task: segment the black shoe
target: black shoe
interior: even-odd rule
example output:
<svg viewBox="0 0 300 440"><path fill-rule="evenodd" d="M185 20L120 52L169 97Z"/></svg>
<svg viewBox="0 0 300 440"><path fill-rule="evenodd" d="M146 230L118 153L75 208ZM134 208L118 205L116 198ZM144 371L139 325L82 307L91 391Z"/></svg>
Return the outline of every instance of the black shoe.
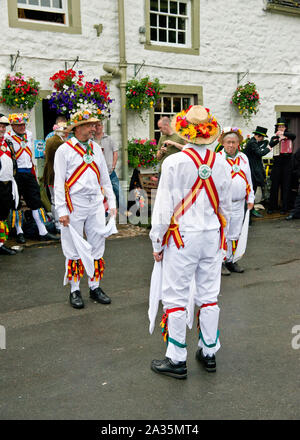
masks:
<svg viewBox="0 0 300 440"><path fill-rule="evenodd" d="M231 273L227 268L225 264L226 263L222 263L221 275L224 276L230 276L231 274Z"/></svg>
<svg viewBox="0 0 300 440"><path fill-rule="evenodd" d="M90 298L102 304L110 304L111 302L111 300L99 286L98 288L94 289L90 289Z"/></svg>
<svg viewBox="0 0 300 440"><path fill-rule="evenodd" d="M287 214L287 211L282 209L281 211L280 209L280 214L283 215Z"/></svg>
<svg viewBox="0 0 300 440"><path fill-rule="evenodd" d="M161 374L162 374L173 377L179 379L186 379L187 377L187 371L186 362L179 362L178 364L174 364L169 358L165 358L164 360L153 360L151 363L151 369L155 372Z"/></svg>
<svg viewBox="0 0 300 440"><path fill-rule="evenodd" d="M9 248L4 245L0 247L0 255L15 255L17 252L14 250Z"/></svg>
<svg viewBox="0 0 300 440"><path fill-rule="evenodd" d="M73 307L77 309L81 309L84 308L84 304L83 300L81 296L81 293L78 289L77 291L71 292L70 295L70 303L72 306Z"/></svg>
<svg viewBox="0 0 300 440"><path fill-rule="evenodd" d="M238 263L234 262L236 263L230 262L226 262L225 265L227 269L231 272L239 273L243 273L244 271L244 269L239 266Z"/></svg>
<svg viewBox="0 0 300 440"><path fill-rule="evenodd" d="M16 239L17 243L21 244L25 244L26 242L25 238L23 233L19 233L21 234L17 234L17 238Z"/></svg>
<svg viewBox="0 0 300 440"><path fill-rule="evenodd" d="M205 368L207 372L216 372L216 362L215 355L209 356L208 355L206 356L203 355L202 349L198 349L196 353L196 358L198 361L203 363Z"/></svg>
<svg viewBox="0 0 300 440"><path fill-rule="evenodd" d="M274 210L270 209L268 209L267 212L267 214L273 214Z"/></svg>
<svg viewBox="0 0 300 440"><path fill-rule="evenodd" d="M293 214L289 214L286 218L286 220L293 220L294 218Z"/></svg>
<svg viewBox="0 0 300 440"><path fill-rule="evenodd" d="M61 238L57 237L54 235L48 232L46 235L39 235L39 241L59 241L60 239Z"/></svg>

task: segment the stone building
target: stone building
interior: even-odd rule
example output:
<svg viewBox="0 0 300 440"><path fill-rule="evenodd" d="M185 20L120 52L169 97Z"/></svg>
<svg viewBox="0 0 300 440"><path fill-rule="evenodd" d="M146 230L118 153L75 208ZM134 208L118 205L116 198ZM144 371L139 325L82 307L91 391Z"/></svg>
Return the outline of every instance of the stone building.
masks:
<svg viewBox="0 0 300 440"><path fill-rule="evenodd" d="M31 129L37 139L43 139L53 122L53 117L48 110L46 98L51 89L50 76L65 67L83 71L87 79L101 78L109 82L111 96L114 100L112 107L112 116L107 128L120 146L119 174L126 180L128 176L126 143L128 138L158 136L156 123L161 114L172 115L184 106L195 103L201 103L210 108L222 126L232 125L241 127L245 135L250 134L257 125L268 127L270 136L273 132L276 118L281 115L289 116L293 130L298 134L297 148L300 144L300 35L298 31L300 23L300 1L286 0L227 0L0 0L1 49L0 56L0 81L11 71L20 71L26 76L31 75L41 83L43 101L39 102L31 113ZM159 78L164 85L161 103L148 114L144 123L133 113L125 108L125 82L134 77L140 78L147 75ZM255 82L261 98L260 110L249 126L230 103L232 95L237 86L248 81ZM3 106L2 111L8 113Z"/></svg>

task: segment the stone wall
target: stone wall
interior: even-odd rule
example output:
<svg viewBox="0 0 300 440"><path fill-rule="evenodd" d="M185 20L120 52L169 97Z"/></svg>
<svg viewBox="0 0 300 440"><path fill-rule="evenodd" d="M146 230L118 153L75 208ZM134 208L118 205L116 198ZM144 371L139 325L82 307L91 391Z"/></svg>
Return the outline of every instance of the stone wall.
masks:
<svg viewBox="0 0 300 440"><path fill-rule="evenodd" d="M238 0L200 0L200 56L146 50L140 40L139 27L145 25L145 9L143 0L125 0L126 56L128 64L128 79L134 75L134 65L145 63L138 76L159 77L162 83L202 86L205 106L210 107L222 126L233 125L240 126L247 135L257 125L268 127L271 135L276 120L275 105L300 105L300 59L299 54L300 38L299 31L300 17L271 13L264 10L265 4L264 0L250 0L246 2ZM81 0L82 34L76 35L9 28L8 21L7 0L0 0L1 11L0 20L1 29L0 80L10 71L10 54L16 55L19 49L21 57L16 63L16 71L21 71L25 76L32 75L40 82L43 90L50 90L49 77L59 69L63 69L67 60L69 69L78 55L80 60L74 69L83 71L89 80L104 74L103 63L118 65L119 58L118 0ZM247 71L242 83L249 80L255 82L261 97L261 105L259 113L253 119L249 127L230 104L231 96L237 85L238 72L241 78ZM117 143L121 143L120 119L121 117L119 79L114 77L111 83L111 95L114 100L112 105L111 132ZM142 124L130 115L128 119L128 136L149 137L149 124ZM98 38L93 25L103 23L103 31ZM36 129L33 110L30 126L34 133ZM5 108L0 109L7 112Z"/></svg>

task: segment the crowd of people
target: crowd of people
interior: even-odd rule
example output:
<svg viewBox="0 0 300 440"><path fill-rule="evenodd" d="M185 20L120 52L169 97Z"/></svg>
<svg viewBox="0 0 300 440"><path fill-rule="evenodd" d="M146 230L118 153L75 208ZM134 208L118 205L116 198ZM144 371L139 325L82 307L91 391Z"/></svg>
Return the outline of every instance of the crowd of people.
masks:
<svg viewBox="0 0 300 440"><path fill-rule="evenodd" d="M152 333L159 301L163 304L162 332L167 345L165 359L152 361L151 368L157 373L181 379L187 378L186 326L192 326L194 306L199 307L198 318L199 339L196 356L208 372L216 372L216 353L220 347L218 324L220 310L218 304L221 276L244 272L237 262L245 252L250 214L255 215L254 205L256 189L265 185L265 172L261 158L273 150L274 162L271 175L271 187L268 213L278 209L285 213L289 210L293 168L299 181L300 150L293 154L295 135L288 130L287 121L278 118L274 134L268 143L266 128L258 126L242 151L243 137L240 129L233 127L222 128L208 109L196 104L174 116L171 122L166 116L157 122L162 134L158 147L157 157L161 162L159 182L151 222L150 238L153 248L154 265L150 289L149 311L150 327ZM116 172L118 149L111 137L104 133L103 123L98 114L84 109L71 116L69 120L59 117L46 139L45 162L43 181L48 191L57 234L51 234L46 227L46 218L32 159L32 135L27 129L27 114L0 115L0 254L13 255L17 251L5 245L9 232L7 220L10 214L11 226L15 228L17 242L24 245L25 239L22 227L21 196L31 211L38 231L38 240L60 240L65 260L64 284L70 286L69 301L72 308L81 309L85 306L80 287L83 271L87 271L90 299L102 304L111 304L111 298L102 290L101 283L105 268L104 254L106 238L117 232L116 227L117 206L126 217L127 209ZM300 218L300 188L293 208L287 219ZM209 148L217 139L219 143L215 149ZM278 195L281 186L281 202Z"/></svg>

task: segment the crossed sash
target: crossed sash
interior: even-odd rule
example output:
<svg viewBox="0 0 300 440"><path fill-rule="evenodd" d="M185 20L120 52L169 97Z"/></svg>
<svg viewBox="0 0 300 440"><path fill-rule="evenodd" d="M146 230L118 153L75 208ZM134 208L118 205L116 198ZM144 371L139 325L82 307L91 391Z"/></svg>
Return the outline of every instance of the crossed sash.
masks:
<svg viewBox="0 0 300 440"><path fill-rule="evenodd" d="M12 155L10 149L5 141L4 141L0 149L0 157L3 157L1 156L5 154L10 158L12 158ZM6 149L4 152L2 149L2 147L5 147Z"/></svg>
<svg viewBox="0 0 300 440"><path fill-rule="evenodd" d="M87 163L83 160L82 164L76 169L70 177L65 183L65 187L66 201L70 213L73 212L73 207L70 195L70 189L78 180L84 173L90 167L95 173L100 186L100 172L95 162ZM65 142L76 152L84 159L85 154L86 156L86 151L82 148L80 144L73 145L71 141ZM91 147L92 149L92 144Z"/></svg>
<svg viewBox="0 0 300 440"><path fill-rule="evenodd" d="M246 200L248 200L249 195L251 191L251 188L248 182L245 172L241 169L240 164L240 158L239 156L235 159L226 158L227 161L230 165L232 170L231 173L232 178L235 178L238 174L246 183ZM235 168L236 166L236 170Z"/></svg>
<svg viewBox="0 0 300 440"><path fill-rule="evenodd" d="M198 175L197 179L192 188L180 203L175 207L169 228L164 237L162 245L168 244L171 236L172 236L177 247L177 248L184 247L184 243L180 234L178 221L190 207L194 204L202 189L204 188L213 208L213 209L219 220L220 224L220 231L221 243L220 248L226 250L227 248L224 230L225 225L226 227L226 220L219 212L219 198L217 190L211 175L208 176L209 172L206 176L201 177ZM215 162L216 154L215 152L208 150L203 161L197 151L191 148L189 148L182 151L192 159L198 171L204 164L204 175L209 166L211 171Z"/></svg>
<svg viewBox="0 0 300 440"><path fill-rule="evenodd" d="M25 132L24 140L18 136L17 135L13 135L9 132L8 134L18 143L20 147L18 151L15 154L16 159L18 160L19 158L24 152L28 154L32 160L32 152L30 148L26 145L26 147L25 148L21 146L22 142L26 142L26 144L27 144L27 135Z"/></svg>

